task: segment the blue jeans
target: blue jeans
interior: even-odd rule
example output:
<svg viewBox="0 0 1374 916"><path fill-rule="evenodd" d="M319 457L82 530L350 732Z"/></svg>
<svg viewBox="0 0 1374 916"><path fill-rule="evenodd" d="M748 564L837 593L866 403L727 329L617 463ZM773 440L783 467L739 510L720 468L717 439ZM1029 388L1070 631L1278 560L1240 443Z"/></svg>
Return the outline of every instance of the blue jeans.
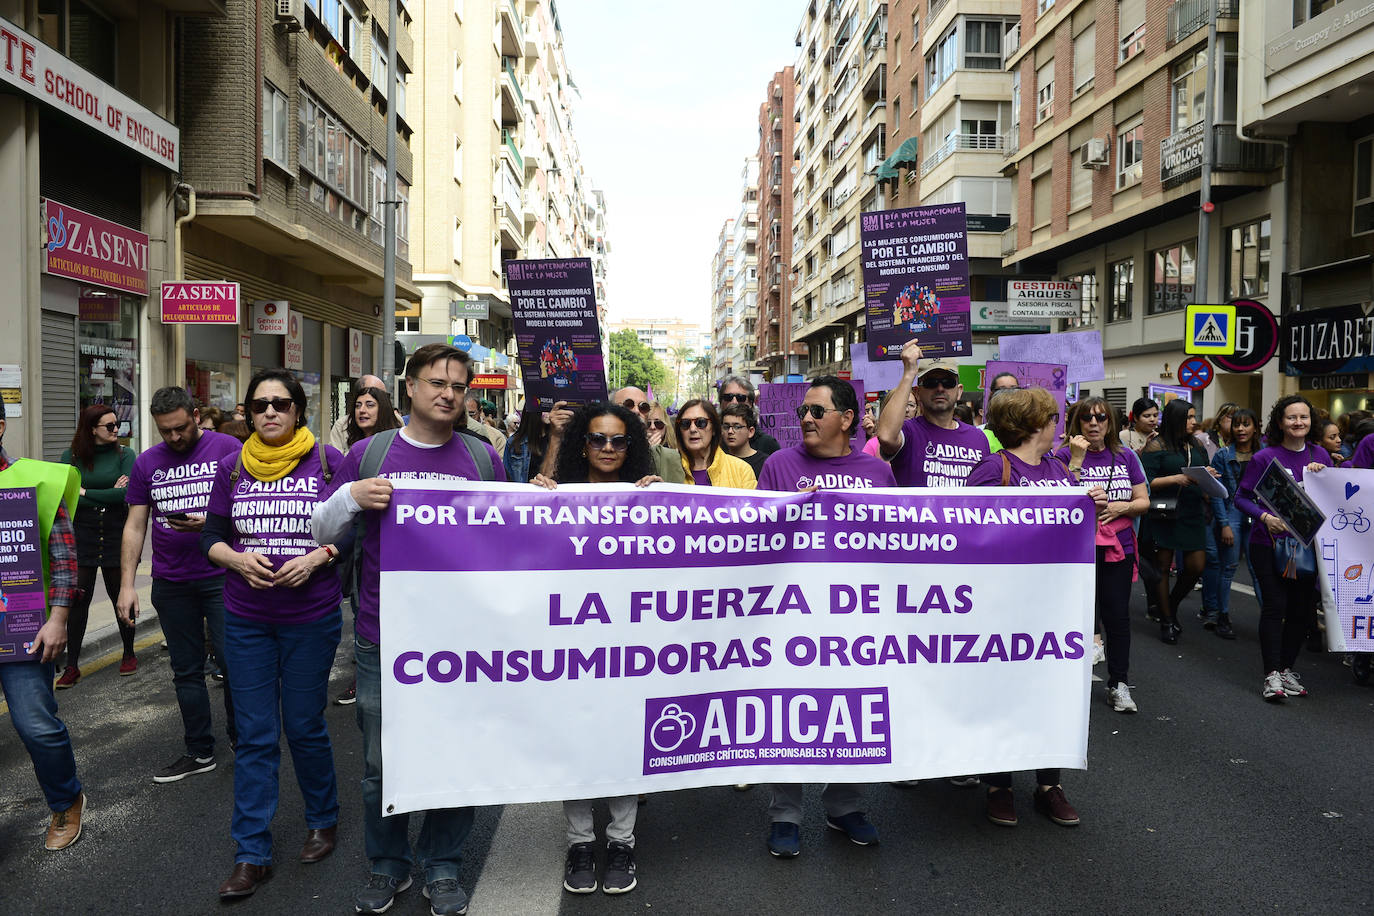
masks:
<svg viewBox="0 0 1374 916"><path fill-rule="evenodd" d="M271 823L278 806L281 731L285 730L296 777L303 798L308 830L336 826L339 812L336 772L324 714L328 701L328 678L341 630L341 617L337 611L320 620L302 624L276 625L261 623L228 612L225 623L225 660L234 673L238 743L235 757L234 802L230 833L238 846L235 861L268 866L272 860Z"/></svg>
<svg viewBox="0 0 1374 916"><path fill-rule="evenodd" d="M28 751L40 786L50 809L55 812L65 811L75 803L82 792L68 730L57 714L58 709L53 688L54 665L33 661L0 663L0 688L3 692L15 730Z"/></svg>
<svg viewBox="0 0 1374 916"><path fill-rule="evenodd" d="M1238 510L1233 510L1228 519L1214 519L1207 529L1206 558L1206 567L1203 578L1203 607L1208 619L1215 621L1218 614L1229 614L1229 602L1232 583L1237 569L1242 548L1249 543L1252 519ZM1221 529L1228 526L1232 529L1233 543L1228 547L1221 542ZM1257 601L1259 594L1259 583L1255 582Z"/></svg>
<svg viewBox="0 0 1374 916"><path fill-rule="evenodd" d="M417 859L424 870L426 883L444 879L458 879L461 861L461 849L474 822L474 808L470 806L425 811L417 843L413 852L408 839L409 813L383 816L382 806L381 683L379 646L360 637L355 637L355 654L357 666L357 720L363 736L364 776L362 781L365 850L372 872L402 880L410 875L412 865Z"/></svg>
<svg viewBox="0 0 1374 916"><path fill-rule="evenodd" d="M177 700L185 732L184 738L187 755L202 758L213 756L215 740L212 729L211 704L205 680L205 633L208 628L215 656L224 660L224 616L222 592L224 578L222 574L201 579L181 582L155 578L152 585L151 599L167 642ZM227 732L232 745L236 740L234 713L230 686L232 682L229 664L225 661L223 689Z"/></svg>

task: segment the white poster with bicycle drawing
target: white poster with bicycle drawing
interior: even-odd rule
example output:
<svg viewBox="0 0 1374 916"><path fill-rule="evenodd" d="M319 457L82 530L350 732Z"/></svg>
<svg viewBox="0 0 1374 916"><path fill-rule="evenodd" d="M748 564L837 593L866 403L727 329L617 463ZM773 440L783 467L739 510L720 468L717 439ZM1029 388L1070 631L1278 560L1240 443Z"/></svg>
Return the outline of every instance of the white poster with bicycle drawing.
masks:
<svg viewBox="0 0 1374 916"><path fill-rule="evenodd" d="M1319 576L1327 618L1327 649L1337 652L1374 652L1374 570L1374 537L1370 533L1374 520L1374 469L1333 469L1305 476L1304 486L1307 493L1328 518L1315 539L1320 561Z"/></svg>

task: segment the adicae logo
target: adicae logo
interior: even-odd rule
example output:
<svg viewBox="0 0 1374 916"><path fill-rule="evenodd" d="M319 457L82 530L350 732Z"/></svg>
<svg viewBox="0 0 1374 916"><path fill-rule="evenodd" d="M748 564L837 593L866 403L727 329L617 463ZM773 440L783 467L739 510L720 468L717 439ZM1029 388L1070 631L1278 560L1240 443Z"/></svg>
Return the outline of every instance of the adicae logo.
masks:
<svg viewBox="0 0 1374 916"><path fill-rule="evenodd" d="M695 731L695 719L691 714L684 711L676 704L669 704L663 708L659 717L650 727L650 742L659 752L667 753L677 749Z"/></svg>

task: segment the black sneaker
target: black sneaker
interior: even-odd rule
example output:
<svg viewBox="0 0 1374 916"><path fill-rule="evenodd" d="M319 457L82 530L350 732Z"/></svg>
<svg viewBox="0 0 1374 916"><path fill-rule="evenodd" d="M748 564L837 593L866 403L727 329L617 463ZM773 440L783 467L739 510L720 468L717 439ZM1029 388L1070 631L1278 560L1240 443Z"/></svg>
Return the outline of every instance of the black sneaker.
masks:
<svg viewBox="0 0 1374 916"><path fill-rule="evenodd" d="M637 885L636 868L633 849L627 845L613 841L608 843L607 852L607 863L603 874L602 887L604 893L611 895L627 893L633 890Z"/></svg>
<svg viewBox="0 0 1374 916"><path fill-rule="evenodd" d="M336 704L341 706L352 705L356 703L356 679L348 689L339 694L335 701Z"/></svg>
<svg viewBox="0 0 1374 916"><path fill-rule="evenodd" d="M423 896L430 901L430 916L465 916L468 911L468 898L456 879L447 878L435 880L423 887Z"/></svg>
<svg viewBox="0 0 1374 916"><path fill-rule="evenodd" d="M1231 640L1235 640L1236 636L1228 614L1218 614L1218 616L1215 627L1215 634L1222 639Z"/></svg>
<svg viewBox="0 0 1374 916"><path fill-rule="evenodd" d="M154 783L169 783L179 781L189 776L213 771L217 765L213 756L203 757L196 757L188 755L183 755L154 775L153 779Z"/></svg>
<svg viewBox="0 0 1374 916"><path fill-rule="evenodd" d="M568 850L565 862L565 873L564 888L569 892L577 894L591 894L597 889L596 866L594 846L592 843L578 843L571 846Z"/></svg>
<svg viewBox="0 0 1374 916"><path fill-rule="evenodd" d="M372 873L368 883L355 894L355 912L362 914L381 914L387 912L391 907L397 894L401 893L411 886L412 880L409 875L399 880L383 874Z"/></svg>

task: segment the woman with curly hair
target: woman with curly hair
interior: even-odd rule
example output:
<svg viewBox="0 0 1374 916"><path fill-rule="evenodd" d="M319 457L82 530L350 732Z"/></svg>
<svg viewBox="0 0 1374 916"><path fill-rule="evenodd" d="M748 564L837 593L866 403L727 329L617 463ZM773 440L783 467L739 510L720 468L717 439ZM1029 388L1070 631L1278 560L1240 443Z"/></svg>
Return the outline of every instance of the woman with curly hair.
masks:
<svg viewBox="0 0 1374 916"><path fill-rule="evenodd" d="M644 426L628 409L616 404L594 402L577 409L567 424L557 458L556 481L538 473L531 483L553 490L560 484L633 483L641 488L663 480L654 473L655 467ZM606 894L622 894L633 890L637 883L634 853L634 833L638 802L637 794L606 798L610 817L606 829L607 842L606 861L600 884ZM594 799L564 800L563 805L567 826L568 848L565 861L564 887L569 893L588 894L597 890L595 832L592 807Z"/></svg>

